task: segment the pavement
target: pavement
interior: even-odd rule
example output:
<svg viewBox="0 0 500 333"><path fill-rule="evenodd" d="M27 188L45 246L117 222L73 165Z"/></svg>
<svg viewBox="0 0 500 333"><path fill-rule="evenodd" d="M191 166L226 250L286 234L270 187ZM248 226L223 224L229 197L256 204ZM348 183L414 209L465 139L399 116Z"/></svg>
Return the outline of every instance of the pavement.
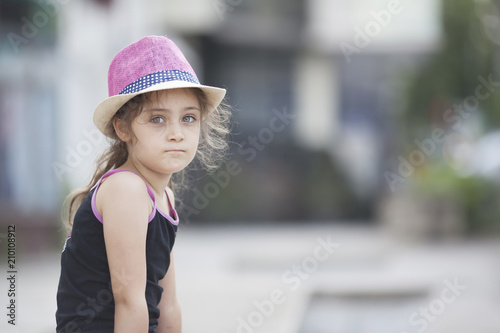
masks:
<svg viewBox="0 0 500 333"><path fill-rule="evenodd" d="M418 332L441 333L500 333L500 243L498 239L480 240L458 240L451 242L412 242L395 239L378 228L364 225L302 223L290 225L249 223L236 226L199 227L189 225L179 229L175 249L176 272L178 295L183 313L183 333L369 333L374 332L409 333ZM26 332L43 333L54 332L55 295L59 276L59 252L52 251L20 256L18 265L16 311L16 326L8 325L6 315L0 323L0 332ZM0 284L0 301L6 311L8 286L6 277ZM3 262L0 267L6 276L7 268Z"/></svg>

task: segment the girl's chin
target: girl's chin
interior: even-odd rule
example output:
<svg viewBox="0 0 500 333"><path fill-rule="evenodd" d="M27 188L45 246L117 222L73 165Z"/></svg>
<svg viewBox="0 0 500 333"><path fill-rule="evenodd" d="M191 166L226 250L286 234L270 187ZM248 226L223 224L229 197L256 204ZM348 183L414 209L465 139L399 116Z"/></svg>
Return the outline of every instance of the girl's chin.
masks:
<svg viewBox="0 0 500 333"><path fill-rule="evenodd" d="M162 168L159 169L161 169L161 173L167 174L171 174L170 175L181 171L187 167L187 164L184 164L180 165L169 165Z"/></svg>
<svg viewBox="0 0 500 333"><path fill-rule="evenodd" d="M171 159L169 160L161 160L156 162L158 163L150 164L146 164L145 166L150 169L156 172L161 174L170 175L181 171L187 167L191 162L192 161Z"/></svg>

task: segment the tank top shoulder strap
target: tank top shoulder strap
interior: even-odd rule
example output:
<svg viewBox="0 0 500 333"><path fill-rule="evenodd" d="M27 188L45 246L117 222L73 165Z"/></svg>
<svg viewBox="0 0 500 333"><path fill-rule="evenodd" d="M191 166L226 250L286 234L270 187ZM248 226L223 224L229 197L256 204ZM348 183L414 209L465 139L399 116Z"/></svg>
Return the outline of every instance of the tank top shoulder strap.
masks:
<svg viewBox="0 0 500 333"><path fill-rule="evenodd" d="M91 204L92 210L95 216L99 221L99 222L103 223L103 219L101 215L98 211L96 205L96 195L97 191L103 180L112 175L119 172L131 172L140 177L138 174L131 170L125 169L115 169L109 171L104 174L96 184L92 187L91 191L94 190L91 200ZM148 224L152 220L155 214L156 210L156 202L154 194L146 182L145 183L149 195L153 202L153 209L148 219Z"/></svg>
<svg viewBox="0 0 500 333"><path fill-rule="evenodd" d="M179 218L177 212L174 207L172 201L172 199L167 189L165 189L165 192L167 196L170 214L167 218L172 224L177 225L178 225L179 221Z"/></svg>

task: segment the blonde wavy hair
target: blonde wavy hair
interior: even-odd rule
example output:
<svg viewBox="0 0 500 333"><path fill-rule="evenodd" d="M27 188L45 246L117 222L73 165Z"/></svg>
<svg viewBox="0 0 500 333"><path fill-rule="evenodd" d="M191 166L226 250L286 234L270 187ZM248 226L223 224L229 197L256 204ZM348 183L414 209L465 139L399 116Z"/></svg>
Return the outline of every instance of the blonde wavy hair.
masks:
<svg viewBox="0 0 500 333"><path fill-rule="evenodd" d="M224 101L215 109L208 104L205 94L200 88L184 88L190 90L198 99L201 110L201 129L199 145L193 162L185 169L173 175L168 186L177 194L186 189L186 172L192 168L202 168L210 173L216 170L225 157L228 151L228 137L230 133L231 110ZM159 92L151 92L135 96L121 107L107 125L113 133L109 148L96 160L96 168L87 186L77 189L68 195L64 201L62 218L67 229L71 230L75 214L83 200L92 188L106 172L117 168L124 164L128 158L127 144L119 139L114 129L113 120L117 118L125 122L128 131L132 133L131 126L133 121L143 110L145 105L151 101L151 96Z"/></svg>

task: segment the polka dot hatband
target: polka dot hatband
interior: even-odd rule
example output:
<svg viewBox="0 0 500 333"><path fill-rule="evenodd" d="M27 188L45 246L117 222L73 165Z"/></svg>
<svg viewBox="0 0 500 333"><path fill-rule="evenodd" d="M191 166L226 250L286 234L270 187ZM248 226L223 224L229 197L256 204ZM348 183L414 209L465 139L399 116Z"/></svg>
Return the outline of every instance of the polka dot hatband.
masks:
<svg viewBox="0 0 500 333"><path fill-rule="evenodd" d="M170 71L162 71L158 72L142 77L136 81L126 86L119 94L128 94L138 92L148 88L153 85L164 82L172 81L174 80L192 82L190 83L200 84L196 77L189 73L177 70L172 70Z"/></svg>

